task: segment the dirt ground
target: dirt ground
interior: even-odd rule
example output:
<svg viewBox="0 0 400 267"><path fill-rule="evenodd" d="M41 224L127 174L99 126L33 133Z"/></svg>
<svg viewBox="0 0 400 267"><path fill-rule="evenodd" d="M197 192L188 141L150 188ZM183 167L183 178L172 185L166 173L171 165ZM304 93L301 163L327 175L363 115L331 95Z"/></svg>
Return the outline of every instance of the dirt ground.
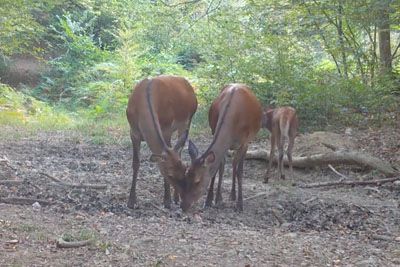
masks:
<svg viewBox="0 0 400 267"><path fill-rule="evenodd" d="M0 184L0 198L23 197L44 200L49 203L22 205L0 203L0 266L244 266L400 266L400 183L392 183L380 186L323 188L302 189L299 184L337 180L341 179L328 168L296 170L294 177L286 181L271 179L269 184L262 183L266 163L255 160L245 161L244 197L244 212L239 213L234 210L234 203L228 200L231 181L231 167L229 163L226 168L223 193L224 205L205 209L198 203L195 214L183 215L175 205L170 211L162 208L162 180L156 165L147 161L150 155L148 149L143 145L137 190L139 205L135 210L127 209L126 204L131 182L131 145L126 142L116 145L105 145L93 144L75 132L52 132L29 137L0 139L0 180L22 180L22 184ZM384 131L348 131L337 134L320 132L301 136L297 139L294 156L317 153L324 149L320 142L334 143L336 146L368 152L393 163L400 162L399 129L393 128ZM335 166L337 170L353 179L383 178L378 172L340 166ZM46 174L69 183L107 184L107 189L82 189L56 185ZM92 242L87 246L76 248L56 248L56 240L62 237L68 240L81 240L90 238ZM209 137L200 136L193 139L203 152L209 142ZM260 139L253 143L251 148L265 148L266 142ZM376 235L391 236L394 240L380 240ZM188 161L186 148L183 153Z"/></svg>

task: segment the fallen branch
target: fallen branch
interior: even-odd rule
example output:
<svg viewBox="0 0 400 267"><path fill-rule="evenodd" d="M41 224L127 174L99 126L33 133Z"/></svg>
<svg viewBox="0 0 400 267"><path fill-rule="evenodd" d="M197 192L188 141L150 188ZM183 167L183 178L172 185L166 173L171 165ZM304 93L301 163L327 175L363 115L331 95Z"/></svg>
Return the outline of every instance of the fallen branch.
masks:
<svg viewBox="0 0 400 267"><path fill-rule="evenodd" d="M93 240L91 239L79 241L65 241L64 239L60 238L59 238L56 243L56 246L59 248L76 248L85 246L91 244Z"/></svg>
<svg viewBox="0 0 400 267"><path fill-rule="evenodd" d="M47 177L56 183L53 185L62 186L63 186L75 188L81 188L100 189L107 189L107 184L93 184L75 183L68 183L64 182L57 178L53 176L43 172L39 172L39 174Z"/></svg>
<svg viewBox="0 0 400 267"><path fill-rule="evenodd" d="M346 175L342 174L335 169L331 164L328 164L328 167L336 174L344 179L350 180L349 179L349 177L345 176Z"/></svg>
<svg viewBox="0 0 400 267"><path fill-rule="evenodd" d="M264 193L260 193L243 199L245 201L246 201L254 199L261 197L262 197L268 194L267 192L262 192Z"/></svg>
<svg viewBox="0 0 400 267"><path fill-rule="evenodd" d="M0 180L0 185L18 185L24 183L24 181L22 180Z"/></svg>
<svg viewBox="0 0 400 267"><path fill-rule="evenodd" d="M377 186L381 185L385 183L393 182L399 180L400 180L400 176L396 178L391 178L381 179L362 181L342 181L332 182L318 183L314 183L301 185L298 187L305 188L314 188L318 187L337 186L353 186L357 185L361 186L366 185L377 185Z"/></svg>
<svg viewBox="0 0 400 267"><path fill-rule="evenodd" d="M149 204L160 211L164 212L163 213L168 215L169 213L170 215L170 212L165 210L162 208L161 208L155 204L151 202L149 202Z"/></svg>
<svg viewBox="0 0 400 267"><path fill-rule="evenodd" d="M11 166L11 164L9 160L6 156L3 156L3 158L0 158L0 163L3 163L11 169L15 171L17 170L15 167Z"/></svg>
<svg viewBox="0 0 400 267"><path fill-rule="evenodd" d="M286 221L276 209L272 208L271 211L274 216L278 221L280 225L284 224Z"/></svg>
<svg viewBox="0 0 400 267"><path fill-rule="evenodd" d="M299 168L306 168L318 166L322 166L330 164L337 164L358 165L378 170L387 176L387 177L394 176L399 173L399 172L394 169L392 165L378 158L365 154L358 152L352 152L348 151L338 150L339 151L329 152L325 153L302 157L293 157L293 166ZM248 151L246 155L246 159L262 160L267 161L269 160L269 153L265 150L256 150L254 151ZM286 156L284 159L284 165L289 165ZM274 162L277 162L277 157L274 157ZM228 155L232 156L232 153L228 153Z"/></svg>
<svg viewBox="0 0 400 267"><path fill-rule="evenodd" d="M370 236L372 239L385 241L400 242L400 237L395 237L387 235L371 234Z"/></svg>
<svg viewBox="0 0 400 267"><path fill-rule="evenodd" d="M50 205L54 204L53 203L45 200L29 198L19 197L11 197L7 198L0 198L0 203L12 204L19 205L31 205L36 202L43 206Z"/></svg>
<svg viewBox="0 0 400 267"><path fill-rule="evenodd" d="M26 184L31 186L39 190L43 190L41 188L31 182L27 180L0 180L0 185L6 185L10 186L15 185Z"/></svg>

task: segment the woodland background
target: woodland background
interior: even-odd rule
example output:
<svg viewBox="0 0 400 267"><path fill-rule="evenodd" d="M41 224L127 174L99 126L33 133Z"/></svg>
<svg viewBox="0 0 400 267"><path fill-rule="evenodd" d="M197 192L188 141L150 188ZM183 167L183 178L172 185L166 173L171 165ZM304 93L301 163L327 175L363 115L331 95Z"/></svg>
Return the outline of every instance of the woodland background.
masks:
<svg viewBox="0 0 400 267"><path fill-rule="evenodd" d="M183 75L196 87L200 106L193 125L195 130L207 125L206 114L209 104L225 83L242 82L251 86L264 105L292 105L298 110L303 131L345 126L363 127L393 124L399 117L400 76L400 1L396 0L333 0L294 0L290 1L262 0L151 0L145 1L111 0L45 0L41 1L19 0L1 0L0 12L0 125L25 125L30 129L89 128L81 126L96 125L99 132L106 125L116 128L127 126L124 112L128 97L135 83L145 77L163 74Z"/></svg>

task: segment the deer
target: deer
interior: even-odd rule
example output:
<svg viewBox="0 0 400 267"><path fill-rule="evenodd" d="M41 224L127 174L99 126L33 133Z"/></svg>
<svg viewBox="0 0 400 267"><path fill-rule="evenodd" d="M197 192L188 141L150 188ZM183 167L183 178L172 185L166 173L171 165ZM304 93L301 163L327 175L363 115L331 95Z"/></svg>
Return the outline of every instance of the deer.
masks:
<svg viewBox="0 0 400 267"><path fill-rule="evenodd" d="M197 100L193 88L186 79L178 76L161 75L153 78L141 80L135 87L129 98L126 111L127 119L130 126L130 136L133 149L132 170L133 168L132 183L129 198L127 206L133 209L137 203L136 188L137 179L140 163L140 146L142 141L146 142L152 154L149 160L157 163L160 172L164 179L164 196L163 203L165 208L171 208L171 201L170 184L174 189L174 200L176 204L179 200L179 181L183 179L186 171L186 166L181 159L181 152L185 144L189 134L189 130L192 118L197 109ZM171 145L171 136L177 131L178 139L173 149Z"/></svg>
<svg viewBox="0 0 400 267"><path fill-rule="evenodd" d="M209 186L206 203L206 206L210 206L213 198L213 190L216 173L219 171L219 177L216 200L216 203L222 201L221 188L226 153L230 148L235 151L232 165L233 169L230 199L236 202L236 211L243 211L243 200L242 185L244 158L247 151L249 142L254 139L261 126L262 110L261 105L258 100L249 87L243 84L230 84L222 88L220 94L213 102L209 111L209 122L213 135L213 140L204 153L200 156L196 146L190 139L188 147L191 163L186 172L182 187L181 195L181 208L186 213L191 207L205 192ZM238 185L238 195L236 200L236 191L235 185L236 178Z"/></svg>
<svg viewBox="0 0 400 267"><path fill-rule="evenodd" d="M289 140L288 141L287 151L286 151L288 159L290 174L293 178L292 154L295 138L297 134L298 126L298 120L295 108L290 107L286 107L272 108L268 107L263 109L262 122L262 128L267 128L271 135L270 138L270 143L271 147L270 152L268 165L266 174L264 178L264 183L268 183L269 178L269 174L271 169L276 145L278 148L278 170L280 179L285 179L285 175L283 171L283 162L285 139Z"/></svg>

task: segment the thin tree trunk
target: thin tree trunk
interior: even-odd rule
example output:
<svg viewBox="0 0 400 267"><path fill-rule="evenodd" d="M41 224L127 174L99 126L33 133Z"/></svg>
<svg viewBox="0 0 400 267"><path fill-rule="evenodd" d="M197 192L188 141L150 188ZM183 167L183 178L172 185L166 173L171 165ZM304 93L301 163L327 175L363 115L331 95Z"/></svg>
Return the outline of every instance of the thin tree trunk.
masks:
<svg viewBox="0 0 400 267"><path fill-rule="evenodd" d="M381 74L386 74L391 73L392 69L392 59L390 43L390 16L389 18L390 10L390 0L381 0L379 4L380 6L380 17L378 23L378 36L379 42L380 64L380 70Z"/></svg>
<svg viewBox="0 0 400 267"><path fill-rule="evenodd" d="M338 10L338 18L337 29L340 47L341 48L341 52L343 68L343 72L346 79L348 78L348 68L347 59L344 41L343 24L343 6L342 1L339 1Z"/></svg>

